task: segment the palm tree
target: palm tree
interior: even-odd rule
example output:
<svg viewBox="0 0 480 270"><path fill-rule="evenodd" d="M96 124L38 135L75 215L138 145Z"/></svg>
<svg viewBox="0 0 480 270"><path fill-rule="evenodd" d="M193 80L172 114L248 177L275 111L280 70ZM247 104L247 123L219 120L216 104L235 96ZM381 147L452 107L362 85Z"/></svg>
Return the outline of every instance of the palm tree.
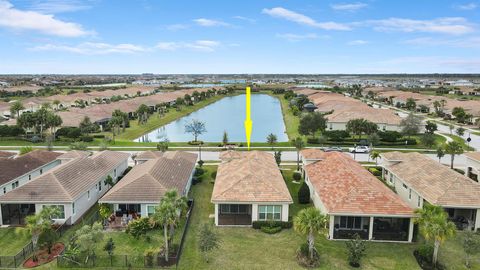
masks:
<svg viewBox="0 0 480 270"><path fill-rule="evenodd" d="M188 208L187 201L186 197L183 196L179 198L177 190L173 189L171 190L166 192L162 199L162 200L167 201L167 202L172 204L175 209L175 211L177 214L175 224L170 224L170 240L172 240L174 233L176 223L177 225L179 221L179 220L182 215L186 210Z"/></svg>
<svg viewBox="0 0 480 270"><path fill-rule="evenodd" d="M464 151L462 146L458 142L454 141L449 141L445 146L445 153L451 155L451 169L453 169L455 155L459 155L463 154Z"/></svg>
<svg viewBox="0 0 480 270"><path fill-rule="evenodd" d="M371 157L374 161L375 160L376 165L378 165L378 162L377 161L380 156L380 153L377 151L372 151L370 154L370 159Z"/></svg>
<svg viewBox="0 0 480 270"><path fill-rule="evenodd" d="M275 134L271 133L267 136L266 140L267 138L267 142L271 147L273 151L274 147L273 149L274 146L277 142L277 136Z"/></svg>
<svg viewBox="0 0 480 270"><path fill-rule="evenodd" d="M314 257L315 246L314 248L315 235L324 230L326 223L327 218L317 208L313 207L302 209L294 219L294 229L298 232L303 234L307 234L307 238L309 249L309 256L312 261Z"/></svg>
<svg viewBox="0 0 480 270"><path fill-rule="evenodd" d="M165 261L169 262L168 261L169 253L169 236L168 234L169 226L176 224L177 217L177 213L174 205L169 200L162 200L155 210L155 214L153 215L153 219L158 223L163 225L164 238L165 252L164 257L165 255Z"/></svg>
<svg viewBox="0 0 480 270"><path fill-rule="evenodd" d="M300 151L304 148L305 148L305 143L301 137L296 137L298 138L293 139L291 143L292 143L292 147L293 145L296 149L297 153L297 171L301 170L300 169L299 161L300 163L299 155Z"/></svg>
<svg viewBox="0 0 480 270"><path fill-rule="evenodd" d="M456 227L454 223L448 220L448 216L442 207L426 204L423 209L418 209L414 212L420 216L414 220L419 226L420 233L424 236L426 240L434 240L434 249L432 261L434 266L436 266L438 258L438 253L440 245L447 239L455 235L456 231Z"/></svg>
<svg viewBox="0 0 480 270"><path fill-rule="evenodd" d="M10 110L11 114L16 115L17 120L18 119L20 115L20 111L24 110L25 108L21 102L17 100L11 105Z"/></svg>
<svg viewBox="0 0 480 270"><path fill-rule="evenodd" d="M38 240L41 234L48 230L50 230L53 223L52 219L59 214L59 209L55 207L43 207L40 213L39 213L25 217L26 226L25 224L26 231L30 234L33 248L33 250L36 251ZM37 260L35 252L34 252L33 259L35 261Z"/></svg>
<svg viewBox="0 0 480 270"><path fill-rule="evenodd" d="M108 123L111 129L113 138L113 142L115 143L115 128L120 126L123 122L123 120L122 118L118 116L115 116L110 119L109 123Z"/></svg>

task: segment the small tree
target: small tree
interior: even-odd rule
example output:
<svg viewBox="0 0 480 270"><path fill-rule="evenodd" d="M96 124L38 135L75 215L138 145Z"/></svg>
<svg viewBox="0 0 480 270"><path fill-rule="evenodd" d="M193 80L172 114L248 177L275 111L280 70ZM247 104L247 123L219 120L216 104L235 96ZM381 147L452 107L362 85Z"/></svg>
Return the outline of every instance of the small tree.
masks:
<svg viewBox="0 0 480 270"><path fill-rule="evenodd" d="M194 119L195 120L193 120L185 125L185 133L191 133L194 137L194 142L198 142L197 141L198 136L208 131L206 130L205 126L205 123Z"/></svg>
<svg viewBox="0 0 480 270"><path fill-rule="evenodd" d="M267 139L267 144L270 145L272 150L274 149L274 146L277 142L277 136L275 134L271 133L267 136L266 141Z"/></svg>
<svg viewBox="0 0 480 270"><path fill-rule="evenodd" d="M310 203L310 191L308 185L304 182L303 182L298 191L298 200L300 204L306 204Z"/></svg>
<svg viewBox="0 0 480 270"><path fill-rule="evenodd" d="M369 135L368 139L370 143L373 147L377 146L380 142L380 137L377 133L373 133Z"/></svg>
<svg viewBox="0 0 480 270"><path fill-rule="evenodd" d="M204 256L204 258L207 263L209 262L208 253L213 250L219 248L220 244L220 239L218 235L212 230L211 226L207 224L203 224L200 231L199 230L198 238L198 242L199 248L202 253Z"/></svg>
<svg viewBox="0 0 480 270"><path fill-rule="evenodd" d="M438 128L436 123L431 121L427 121L425 127L426 133L433 134L434 134L435 130L436 132Z"/></svg>
<svg viewBox="0 0 480 270"><path fill-rule="evenodd" d="M168 144L169 142L167 138L164 139L164 140L157 143L157 150L162 152L166 152L168 150L169 146Z"/></svg>
<svg viewBox="0 0 480 270"><path fill-rule="evenodd" d="M110 186L108 187L113 187L115 184L115 182L114 182L112 177L109 174L104 181L104 184Z"/></svg>
<svg viewBox="0 0 480 270"><path fill-rule="evenodd" d="M424 133L420 138L421 143L425 145L426 147L431 148L435 146L436 144L436 140L434 135L430 133Z"/></svg>
<svg viewBox="0 0 480 270"><path fill-rule="evenodd" d="M103 203L102 203L100 204L99 205L99 214L102 219L104 224L105 224L108 218L109 218L113 211L111 205Z"/></svg>
<svg viewBox="0 0 480 270"><path fill-rule="evenodd" d="M114 242L112 238L109 238L109 239L105 245L104 247L104 251L106 251L110 257L113 256L113 255L115 248L116 247Z"/></svg>
<svg viewBox="0 0 480 270"><path fill-rule="evenodd" d="M414 99L412 98L408 98L405 104L405 106L408 110L413 111L416 109L416 103Z"/></svg>
<svg viewBox="0 0 480 270"><path fill-rule="evenodd" d="M10 111L12 115L16 115L17 120L18 119L20 115L20 111L24 110L25 108L21 102L17 100L10 106Z"/></svg>
<svg viewBox="0 0 480 270"><path fill-rule="evenodd" d="M402 127L402 133L410 138L410 136L414 135L419 133L421 124L422 124L421 119L417 116L412 113L410 113L406 118L401 120L400 126Z"/></svg>
<svg viewBox="0 0 480 270"><path fill-rule="evenodd" d="M281 159L282 151L275 151L274 153L274 157L278 167L279 165L280 167Z"/></svg>
<svg viewBox="0 0 480 270"><path fill-rule="evenodd" d="M436 155L439 161L440 162L441 162L441 158L445 156L445 151L443 147L439 146L436 150Z"/></svg>
<svg viewBox="0 0 480 270"><path fill-rule="evenodd" d="M479 253L480 251L480 241L479 237L469 230L464 231L463 245L463 249L465 253L465 265L467 268L471 268L470 258L474 255Z"/></svg>
<svg viewBox="0 0 480 270"><path fill-rule="evenodd" d="M95 248L97 244L103 239L103 225L97 222L92 225L85 225L75 232L76 242L80 251L86 254L85 265L89 260L92 256L95 256Z"/></svg>
<svg viewBox="0 0 480 270"><path fill-rule="evenodd" d="M456 132L457 135L461 137L465 134L465 128L461 127L458 127L455 132Z"/></svg>
<svg viewBox="0 0 480 270"><path fill-rule="evenodd" d="M315 259L316 252L314 244L315 242L315 236L324 230L326 225L326 216L321 213L317 208L313 207L309 207L304 209L300 211L294 219L294 229L298 232L307 235L307 239L309 251L308 253L311 261Z"/></svg>
<svg viewBox="0 0 480 270"><path fill-rule="evenodd" d="M228 137L228 133L224 130L222 141L224 147L228 144L229 140Z"/></svg>
<svg viewBox="0 0 480 270"><path fill-rule="evenodd" d="M348 260L350 265L354 267L358 267L360 266L360 262L362 258L365 254L366 247L365 243L360 237L358 234L355 234L354 238L346 242L346 245L348 253Z"/></svg>
<svg viewBox="0 0 480 270"><path fill-rule="evenodd" d="M462 146L458 142L454 141L449 141L445 146L445 153L450 155L451 157L451 169L453 169L454 163L454 159L455 155L459 155L463 154L464 151Z"/></svg>

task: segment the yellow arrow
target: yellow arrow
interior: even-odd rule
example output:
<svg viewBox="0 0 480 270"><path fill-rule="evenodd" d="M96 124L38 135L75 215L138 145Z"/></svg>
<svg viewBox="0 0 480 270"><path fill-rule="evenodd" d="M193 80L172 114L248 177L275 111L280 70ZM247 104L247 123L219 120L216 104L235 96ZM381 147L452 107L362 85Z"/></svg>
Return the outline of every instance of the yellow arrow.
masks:
<svg viewBox="0 0 480 270"><path fill-rule="evenodd" d="M251 102L250 98L251 94L250 91L250 87L246 87L246 118L244 123L248 150L250 150L251 135L252 131L251 111Z"/></svg>

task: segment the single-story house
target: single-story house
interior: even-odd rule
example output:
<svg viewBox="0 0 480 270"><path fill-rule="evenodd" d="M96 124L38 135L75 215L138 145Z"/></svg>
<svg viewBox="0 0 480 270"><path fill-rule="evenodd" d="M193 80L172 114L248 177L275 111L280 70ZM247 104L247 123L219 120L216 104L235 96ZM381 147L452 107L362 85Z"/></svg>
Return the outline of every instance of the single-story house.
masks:
<svg viewBox="0 0 480 270"><path fill-rule="evenodd" d="M40 175L61 164L61 160L57 158L62 155L62 153L40 150L35 150L23 155L15 156L15 154L11 155L12 152L3 152L0 158L0 196L1 196L27 183L31 180Z"/></svg>
<svg viewBox="0 0 480 270"><path fill-rule="evenodd" d="M470 178L477 182L479 182L480 178L479 179L480 169L480 152L468 152L470 153L465 153L466 161L466 166L465 175Z"/></svg>
<svg viewBox="0 0 480 270"><path fill-rule="evenodd" d="M172 189L176 189L180 196L187 196L190 189L197 159L197 154L193 153L178 151L162 153L159 157L141 163L135 166L110 190L98 201L102 203L112 204L115 212L121 214L134 214L137 216L149 216L155 212L155 207L159 205L161 199L166 192Z"/></svg>
<svg viewBox="0 0 480 270"><path fill-rule="evenodd" d="M162 157L164 153L160 151L145 151L138 154L134 157L135 165L144 163L144 162Z"/></svg>
<svg viewBox="0 0 480 270"><path fill-rule="evenodd" d="M450 219L455 222L459 229L477 230L480 226L480 184L440 163L422 154L414 152L405 153L397 152L381 153L382 175L386 182L393 187L401 198L413 208L422 208L425 202L435 205L443 207L448 214Z"/></svg>
<svg viewBox="0 0 480 270"><path fill-rule="evenodd" d="M43 207L57 207L60 211L60 215L53 220L58 223L74 224L89 209L103 196L110 187L105 184L105 179L110 175L115 182L118 177L122 175L127 166L129 154L115 151L102 151L89 156L85 155L71 155L72 159L68 160L64 159L64 163L50 170L42 175L11 191L0 197L0 225L23 225L25 217L32 214L40 212Z"/></svg>
<svg viewBox="0 0 480 270"><path fill-rule="evenodd" d="M329 239L349 239L357 234L363 239L377 241L393 241L412 242L414 226L413 218L414 210L389 188L348 155L340 152L323 153L324 159L305 165L305 183L309 186L311 199L316 207L323 213L329 215Z"/></svg>
<svg viewBox="0 0 480 270"><path fill-rule="evenodd" d="M300 168L303 175L303 177L305 177L305 173L304 169L307 165L324 159L327 155L324 151L317 149L311 148L307 148L309 149L304 149L300 151L301 168Z"/></svg>
<svg viewBox="0 0 480 270"><path fill-rule="evenodd" d="M260 151L237 152L231 151L221 152L220 157L222 161L218 168L213 191L211 201L215 206L215 222L216 226L229 225L251 226L253 221L262 220L267 220L288 221L289 217L289 206L293 201L288 189L272 154Z"/></svg>

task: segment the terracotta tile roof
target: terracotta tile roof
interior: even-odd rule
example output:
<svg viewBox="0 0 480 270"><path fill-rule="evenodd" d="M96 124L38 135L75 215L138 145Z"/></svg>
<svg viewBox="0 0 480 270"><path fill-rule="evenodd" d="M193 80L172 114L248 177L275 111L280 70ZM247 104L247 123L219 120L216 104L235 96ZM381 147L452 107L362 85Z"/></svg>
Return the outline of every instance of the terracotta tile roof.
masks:
<svg viewBox="0 0 480 270"><path fill-rule="evenodd" d="M153 151L149 150L151 151L145 151L138 154L135 158L135 160L147 160L156 159L162 157L164 153L160 151Z"/></svg>
<svg viewBox="0 0 480 270"><path fill-rule="evenodd" d="M34 170L57 159L58 156L62 155L61 153L42 150L36 150L26 154L18 156L14 158L0 158L0 184L3 184Z"/></svg>
<svg viewBox="0 0 480 270"><path fill-rule="evenodd" d="M305 159L312 160L317 160L324 159L327 155L327 153L321 150L312 148L308 148L310 149L304 149L300 151L300 155Z"/></svg>
<svg viewBox="0 0 480 270"><path fill-rule="evenodd" d="M480 162L480 152L467 152L469 153L465 153L465 157L466 156L469 158Z"/></svg>
<svg viewBox="0 0 480 270"><path fill-rule="evenodd" d="M171 189L175 189L182 195L188 183L195 168L197 158L197 154L186 152L175 151L166 153L158 158L149 160L144 163L137 165L118 183L101 198L99 202L104 203L127 202L138 202L159 203L164 194Z"/></svg>
<svg viewBox="0 0 480 270"><path fill-rule="evenodd" d="M414 153L389 152L381 154L385 168L403 181L430 203L442 206L469 207L480 208L480 184L453 170L420 153Z"/></svg>
<svg viewBox="0 0 480 270"><path fill-rule="evenodd" d="M103 178L121 163L126 161L130 157L128 153L106 150L87 157L80 157L70 161L51 170L46 173L0 197L0 202L6 203L25 202L33 202L67 203L71 202L90 189L97 183L104 180Z"/></svg>
<svg viewBox="0 0 480 270"><path fill-rule="evenodd" d="M222 154L229 158L223 159L218 169L211 200L214 202L275 202L292 203L293 201L286 185L272 154L260 151L249 151L247 152L236 152L239 154Z"/></svg>
<svg viewBox="0 0 480 270"><path fill-rule="evenodd" d="M306 173L316 192L329 214L346 214L369 215L406 216L412 216L414 211L391 190L359 164L350 157L343 153L333 152L328 152L325 159L305 166Z"/></svg>
<svg viewBox="0 0 480 270"><path fill-rule="evenodd" d="M0 151L0 158L10 158L15 156L16 154L17 153L6 151Z"/></svg>
<svg viewBox="0 0 480 270"><path fill-rule="evenodd" d="M328 122L339 122L343 123L355 119L362 118L374 123L378 124L382 124L399 125L401 121L401 116L396 115L394 111L387 109L377 109L367 106L363 107L354 107L348 108L341 110L335 111L331 114L327 115Z"/></svg>

